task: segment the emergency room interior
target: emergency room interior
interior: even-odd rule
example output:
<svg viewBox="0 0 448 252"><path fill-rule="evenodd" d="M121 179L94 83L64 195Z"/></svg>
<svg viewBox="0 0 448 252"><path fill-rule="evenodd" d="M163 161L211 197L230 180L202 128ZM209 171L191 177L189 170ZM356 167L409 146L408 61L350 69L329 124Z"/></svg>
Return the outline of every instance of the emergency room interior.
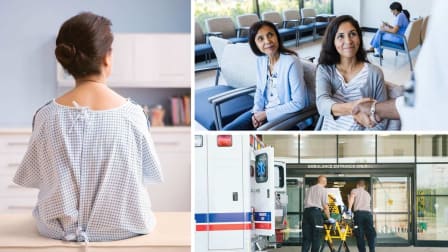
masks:
<svg viewBox="0 0 448 252"><path fill-rule="evenodd" d="M411 247L444 247L448 245L448 190L448 135L436 135L344 134L329 135L325 134L269 134L251 135L243 134L221 135L196 135L195 144L196 171L195 180L195 210L196 214L202 211L219 212L244 212L249 205L255 213L275 202L275 234L269 238L270 244L281 245L280 251L292 251L298 246L302 246L302 221L305 191L316 182L318 176L323 175L327 177L327 193L331 216L339 219L342 231L346 222L342 221L351 218L343 215L348 206L348 196L359 180L364 179L368 185L366 189L372 196L372 209L374 224L377 234L376 244L382 252L391 247L403 247L405 252ZM273 178L275 198L267 196L263 204L257 203L263 201L256 192L263 191L257 187L270 180L269 176ZM219 237L225 240L225 248L243 246L242 239L225 239L218 235L206 238L210 247L224 244L214 239ZM261 169L263 174L258 178L260 169L257 164L262 151L272 149L262 160L272 159L275 163L270 174L266 165ZM196 239L196 247L203 248L197 244L204 241L204 230L200 228L201 222L197 216ZM355 238L349 233L345 240L352 250L356 248ZM218 226L210 229L209 233L219 233L219 222L211 219L209 224ZM332 237L336 247L342 240L337 234ZM207 190L209 195L200 195L202 190ZM229 196L240 193L237 200ZM255 228L259 224L255 216ZM250 184L250 188L246 188L243 184Z"/></svg>

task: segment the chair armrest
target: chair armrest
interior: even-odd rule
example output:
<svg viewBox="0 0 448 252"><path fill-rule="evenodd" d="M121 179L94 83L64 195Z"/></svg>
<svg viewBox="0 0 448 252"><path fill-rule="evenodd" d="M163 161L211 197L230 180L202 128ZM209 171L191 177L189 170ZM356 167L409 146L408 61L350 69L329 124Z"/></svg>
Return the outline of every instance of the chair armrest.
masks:
<svg viewBox="0 0 448 252"><path fill-rule="evenodd" d="M286 130L294 128L298 123L306 120L307 119L318 115L317 107L315 105L311 105L311 106L305 108L299 111L291 113L286 114L273 121L265 123L256 130Z"/></svg>
<svg viewBox="0 0 448 252"><path fill-rule="evenodd" d="M216 70L215 82L215 86L217 86L219 81L221 70L221 68L217 65L214 66L206 67L195 69L195 73L199 73L214 70Z"/></svg>
<svg viewBox="0 0 448 252"><path fill-rule="evenodd" d="M286 28L289 23L293 23L295 25L293 26L298 26L300 24L300 20L285 20L283 23L283 28Z"/></svg>
<svg viewBox="0 0 448 252"><path fill-rule="evenodd" d="M313 56L307 56L302 58L302 59L309 61L312 63L314 63L314 61L315 57Z"/></svg>
<svg viewBox="0 0 448 252"><path fill-rule="evenodd" d="M227 91L210 97L208 99L209 102L214 105L219 105L227 101L237 97L251 93L255 91L256 87L255 84L254 86L239 88Z"/></svg>
<svg viewBox="0 0 448 252"><path fill-rule="evenodd" d="M209 32L204 35L207 37L212 36L221 37L223 33L221 32Z"/></svg>
<svg viewBox="0 0 448 252"><path fill-rule="evenodd" d="M210 44L209 37L213 36L218 37L222 37L222 34L224 33L220 32L207 32L209 33L205 33L206 41L206 43Z"/></svg>
<svg viewBox="0 0 448 252"><path fill-rule="evenodd" d="M240 37L241 36L241 32L244 31L249 31L250 29L250 27L246 26L244 27L240 27L236 28L237 33L237 37Z"/></svg>
<svg viewBox="0 0 448 252"><path fill-rule="evenodd" d="M199 73L209 71L215 70L219 71L220 69L221 68L217 65L213 65L215 66L211 66L198 68L195 69L195 73Z"/></svg>
<svg viewBox="0 0 448 252"><path fill-rule="evenodd" d="M304 25L306 20L310 20L312 22L310 23L315 23L316 22L316 18L314 17L306 17L301 19L301 23Z"/></svg>
<svg viewBox="0 0 448 252"><path fill-rule="evenodd" d="M254 86L239 88L225 92L222 93L211 97L209 97L208 101L212 104L214 112L215 124L217 130L221 130L223 125L222 124L222 119L220 105L225 102L235 98L241 96L254 92L255 92L256 88L255 84Z"/></svg>

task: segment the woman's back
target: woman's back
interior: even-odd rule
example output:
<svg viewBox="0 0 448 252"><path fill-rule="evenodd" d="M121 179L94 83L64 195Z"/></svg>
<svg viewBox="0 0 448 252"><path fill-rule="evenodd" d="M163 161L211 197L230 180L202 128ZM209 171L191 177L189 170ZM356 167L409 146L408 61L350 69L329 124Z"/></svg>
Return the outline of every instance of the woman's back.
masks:
<svg viewBox="0 0 448 252"><path fill-rule="evenodd" d="M33 134L30 145L14 179L17 184L40 188L38 203L32 214L37 218L39 233L52 238L70 240L86 240L94 241L123 239L137 235L149 233L156 223L152 215L149 197L142 182L156 182L161 180L160 166L148 130L145 117L140 107L130 101L112 109L97 111L84 107L68 107L53 100L39 110L35 116Z"/></svg>

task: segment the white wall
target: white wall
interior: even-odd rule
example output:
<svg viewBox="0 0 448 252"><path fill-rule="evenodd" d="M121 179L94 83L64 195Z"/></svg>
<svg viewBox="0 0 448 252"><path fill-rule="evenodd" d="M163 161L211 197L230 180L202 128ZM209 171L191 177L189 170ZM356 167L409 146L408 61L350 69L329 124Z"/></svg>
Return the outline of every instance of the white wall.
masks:
<svg viewBox="0 0 448 252"><path fill-rule="evenodd" d="M390 11L389 6L394 0L334 0L334 11L336 15L345 14L350 14L359 21L361 26L364 27L376 28L384 21L393 22L393 16ZM399 1L403 6L403 8L408 10L411 14L411 18L428 15L431 10L433 0L426 0L422 1L418 0L401 0Z"/></svg>
<svg viewBox="0 0 448 252"><path fill-rule="evenodd" d="M361 18L361 1L364 1L362 0L334 0L333 4L334 10L334 14L337 15L342 15L347 14L353 16L358 22Z"/></svg>

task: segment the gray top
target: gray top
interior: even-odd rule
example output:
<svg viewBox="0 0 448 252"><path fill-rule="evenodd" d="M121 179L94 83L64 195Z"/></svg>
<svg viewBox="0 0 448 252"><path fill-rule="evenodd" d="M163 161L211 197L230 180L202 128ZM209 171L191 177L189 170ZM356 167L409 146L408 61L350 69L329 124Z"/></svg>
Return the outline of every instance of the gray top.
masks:
<svg viewBox="0 0 448 252"><path fill-rule="evenodd" d="M354 194L353 210L356 211L371 211L371 203L370 205L371 197L370 195L365 189L361 188L354 188L356 189L352 189L351 194Z"/></svg>
<svg viewBox="0 0 448 252"><path fill-rule="evenodd" d="M327 204L328 206L328 197L326 189L322 185L318 184L312 186L306 191L305 195L304 204L304 208L315 207L319 208L322 210Z"/></svg>
<svg viewBox="0 0 448 252"><path fill-rule="evenodd" d="M337 121L338 117L334 117L331 111L332 106L337 103L342 103L349 102L352 100L346 99L337 99L335 95L337 91L342 89L343 85L341 78L338 76L335 65L319 65L316 74L316 104L320 115L330 119ZM382 70L373 64L367 63L368 71L367 82L363 85L359 87L359 92L362 97L370 97L380 102L387 100L387 91L384 84L384 78ZM381 130L385 129L388 120L383 120L371 130ZM360 126L358 127L352 129L354 130L368 130L370 129Z"/></svg>
<svg viewBox="0 0 448 252"><path fill-rule="evenodd" d="M33 211L37 224L38 231L44 236L56 239L76 241L98 241L117 240L151 232L155 225L155 220L151 210L151 205L145 184L163 180L160 165L148 128L147 120L140 106L128 101L120 107L108 110L97 111L84 107L69 107L58 104L53 100L36 112L32 134L27 151L14 177L14 182L22 186L38 188L39 192L36 206Z"/></svg>

